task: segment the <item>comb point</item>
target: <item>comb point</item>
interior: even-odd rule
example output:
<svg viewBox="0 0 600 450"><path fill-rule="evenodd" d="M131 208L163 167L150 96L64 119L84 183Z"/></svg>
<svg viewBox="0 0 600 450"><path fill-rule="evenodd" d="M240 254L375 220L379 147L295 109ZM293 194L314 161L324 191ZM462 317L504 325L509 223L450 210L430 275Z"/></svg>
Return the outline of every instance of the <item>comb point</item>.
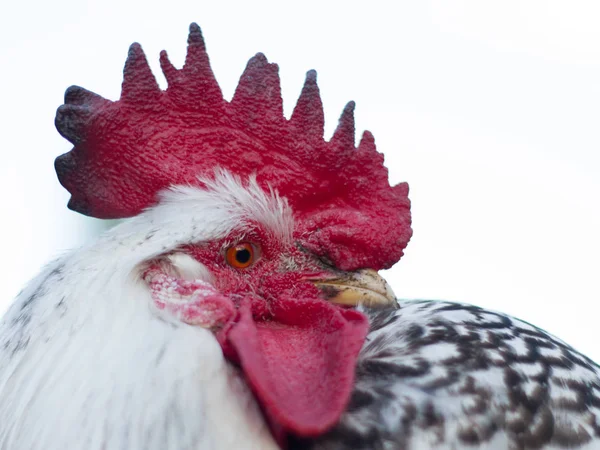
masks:
<svg viewBox="0 0 600 450"><path fill-rule="evenodd" d="M201 29L197 23L192 22L189 27L188 41L188 45L195 45L205 47L205 44Z"/></svg>
<svg viewBox="0 0 600 450"><path fill-rule="evenodd" d="M92 114L90 107L68 104L58 107L55 118L55 126L61 135L75 145L81 143L84 139Z"/></svg>
<svg viewBox="0 0 600 450"><path fill-rule="evenodd" d="M269 124L279 126L283 126L283 104L280 85L279 70L277 64L269 63L264 53L258 53L249 60L242 75L231 102L232 106L250 128L260 127Z"/></svg>
<svg viewBox="0 0 600 450"><path fill-rule="evenodd" d="M317 81L317 72L311 68L306 74L305 81L300 95L292 113L290 120L290 125L300 131L309 140L319 141L323 139L324 131L324 115L323 106Z"/></svg>
<svg viewBox="0 0 600 450"><path fill-rule="evenodd" d="M156 100L161 91L150 68L140 43L133 43L129 49L128 54L123 73L123 80L121 94L121 98L124 102L140 106L146 106L152 100Z"/></svg>
<svg viewBox="0 0 600 450"><path fill-rule="evenodd" d="M188 38L188 46L184 66L179 72L182 76L178 83L180 90L177 96L176 102L183 105L187 108L208 113L219 114L223 111L224 103L221 90L210 66L210 63L205 44L200 27L195 23L191 23Z"/></svg>
<svg viewBox="0 0 600 450"><path fill-rule="evenodd" d="M173 84L177 75L179 71L171 62L166 51L162 50L160 54L159 60L162 72L169 85Z"/></svg>
<svg viewBox="0 0 600 450"><path fill-rule="evenodd" d="M64 104L82 105L86 105L91 106L91 105L105 102L109 102L99 95L86 89L79 86L73 85L68 88L65 92L64 97Z"/></svg>
<svg viewBox="0 0 600 450"><path fill-rule="evenodd" d="M339 120L338 125L330 142L335 147L345 149L350 148L354 148L355 140L355 122L354 118L355 102L350 100L345 106Z"/></svg>

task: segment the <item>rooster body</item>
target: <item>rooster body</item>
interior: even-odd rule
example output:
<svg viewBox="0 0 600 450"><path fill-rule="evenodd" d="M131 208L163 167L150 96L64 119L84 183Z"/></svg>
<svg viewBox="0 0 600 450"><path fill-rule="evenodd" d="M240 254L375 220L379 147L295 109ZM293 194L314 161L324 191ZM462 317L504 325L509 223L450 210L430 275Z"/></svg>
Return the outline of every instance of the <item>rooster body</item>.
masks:
<svg viewBox="0 0 600 450"><path fill-rule="evenodd" d="M408 185L389 186L383 161L369 132L354 146L353 102L346 107L331 141L323 141L323 113L314 71L309 73L291 120L283 118L277 67L260 54L251 59L231 102L224 101L211 71L199 27L191 25L188 52L184 69L176 70L162 53L161 64L170 88L159 90L139 45L133 45L126 63L121 101L112 102L76 86L69 89L57 114L57 129L76 146L55 162L60 181L72 193L70 208L97 217L130 217L89 245L64 256L50 265L23 290L0 323L0 449L177 450L263 449L316 450L600 449L600 367L560 340L525 322L473 306L439 301L398 301L377 271L397 262L411 236Z"/></svg>

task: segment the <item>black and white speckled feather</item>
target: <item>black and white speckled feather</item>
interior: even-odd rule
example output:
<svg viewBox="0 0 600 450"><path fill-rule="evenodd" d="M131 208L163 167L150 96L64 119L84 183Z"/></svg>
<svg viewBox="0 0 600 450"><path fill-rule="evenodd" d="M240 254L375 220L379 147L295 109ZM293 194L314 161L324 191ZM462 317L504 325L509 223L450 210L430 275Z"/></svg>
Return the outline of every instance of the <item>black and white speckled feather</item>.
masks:
<svg viewBox="0 0 600 450"><path fill-rule="evenodd" d="M399 310L367 311L371 318L371 331L358 363L356 386L348 410L336 428L316 441L294 442L291 448L316 450L351 449L395 450L458 449L518 450L537 449L551 450L568 449L592 450L600 448L600 367L557 338L525 322L469 305L438 301L406 301Z"/></svg>

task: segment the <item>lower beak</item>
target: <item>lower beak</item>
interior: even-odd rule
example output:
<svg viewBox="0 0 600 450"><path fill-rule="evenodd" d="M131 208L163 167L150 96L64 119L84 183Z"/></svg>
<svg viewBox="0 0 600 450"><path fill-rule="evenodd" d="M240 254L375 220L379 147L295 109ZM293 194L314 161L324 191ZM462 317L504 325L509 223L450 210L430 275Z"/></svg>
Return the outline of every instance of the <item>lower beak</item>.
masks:
<svg viewBox="0 0 600 450"><path fill-rule="evenodd" d="M347 306L356 306L360 304L370 307L399 307L397 300L390 286L375 270L369 269L365 269L354 272L349 272L340 277L328 279L311 280L315 285L322 290L328 300L334 303Z"/></svg>

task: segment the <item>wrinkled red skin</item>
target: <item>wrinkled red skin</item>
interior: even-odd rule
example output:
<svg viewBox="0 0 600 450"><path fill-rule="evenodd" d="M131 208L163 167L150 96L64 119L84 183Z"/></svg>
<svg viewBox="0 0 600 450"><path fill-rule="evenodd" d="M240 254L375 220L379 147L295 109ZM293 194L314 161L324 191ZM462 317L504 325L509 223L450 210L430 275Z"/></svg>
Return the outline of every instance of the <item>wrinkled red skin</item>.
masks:
<svg viewBox="0 0 600 450"><path fill-rule="evenodd" d="M245 181L252 175L266 192L271 188L287 199L294 212L302 245L344 271L361 268L386 269L399 260L412 234L407 183L390 186L382 154L377 152L373 136L366 131L355 147L354 103L350 102L344 109L331 141L324 141L324 114L315 72L310 71L290 120L284 118L278 67L259 53L249 61L231 101L224 100L211 68L201 32L197 24L191 24L186 61L182 69L173 68L165 53L161 54L161 66L169 85L165 91L160 90L139 44L132 44L126 63L120 101L113 102L75 85L65 92L65 103L57 110L56 125L60 133L75 145L72 150L56 159L55 165L59 181L72 195L69 207L84 214L100 218L130 217L157 203L157 193L173 185L199 185L198 177L212 177L216 168L225 169Z"/></svg>
<svg viewBox="0 0 600 450"><path fill-rule="evenodd" d="M283 446L288 433L304 436L317 436L335 424L346 407L353 386L355 361L366 336L368 325L366 317L356 311L330 304L310 280L338 277L341 271L329 267L295 243L282 243L257 226L251 231L246 231L215 242L185 246L181 250L190 255L209 269L214 277L213 286L217 292L236 306L238 313L216 333L226 358L242 367L246 380L255 393L276 440ZM226 248L248 241L257 249L255 262L246 269L235 269L226 262Z"/></svg>
<svg viewBox="0 0 600 450"><path fill-rule="evenodd" d="M341 272L321 262L311 254L301 249L296 245L284 245L257 226L253 231L241 233L239 238L232 237L204 244L184 246L182 250L207 267L214 276L214 285L217 290L233 299L255 297L259 299L254 308L257 316L261 314L262 304L267 304L284 296L309 299L321 299L323 294L308 280L318 278L336 278ZM227 246L235 245L240 242L250 242L258 248L257 261L247 268L239 269L230 266L225 259L225 251ZM289 260L293 260L297 267L293 272L286 268L283 256Z"/></svg>

